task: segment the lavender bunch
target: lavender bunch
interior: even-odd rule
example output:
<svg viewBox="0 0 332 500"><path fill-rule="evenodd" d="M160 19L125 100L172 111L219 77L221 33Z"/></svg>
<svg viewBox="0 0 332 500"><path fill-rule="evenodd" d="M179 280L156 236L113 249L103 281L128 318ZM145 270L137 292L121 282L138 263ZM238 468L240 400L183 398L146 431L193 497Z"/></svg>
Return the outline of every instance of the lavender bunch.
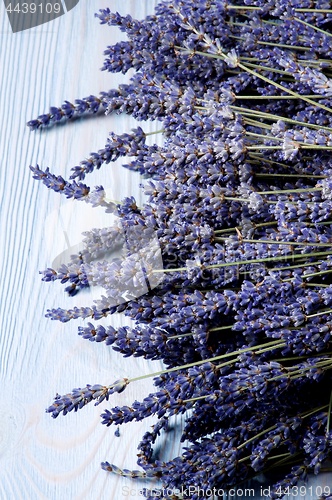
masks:
<svg viewBox="0 0 332 500"><path fill-rule="evenodd" d="M105 461L101 468L127 477L158 477L162 488L182 492L165 498L194 499L208 497L213 488L226 490L260 473L273 474L271 498L278 498L311 473L318 474L332 456L331 410L332 406L332 259L332 193L331 22L332 9L324 1L264 2L235 2L208 0L163 0L157 5L154 15L140 21L102 8L97 15L102 25L116 26L127 35L127 40L106 48L104 70L114 72L136 71L127 85L54 108L28 123L32 131L102 109L107 113L127 113L139 120L158 122L156 133L164 134L164 145L150 144L142 126L122 135L111 134L104 147L73 168L69 181L37 166L31 166L33 177L60 194L103 207L118 217L114 226L85 233L84 250L59 268L41 271L43 281L60 281L71 296L91 285L101 285L104 294L89 307L49 310L46 315L53 320L89 319L86 326L78 326L78 335L92 342L103 342L124 355L164 361L164 370L152 374L156 391L129 406L107 408L101 416L104 426L118 425L156 415L156 425L139 443L138 471L123 470ZM121 157L127 160L123 167L142 173L147 200L141 208L132 197L117 203L107 199L103 186L92 189L82 182L88 175ZM147 376L115 381L106 387L96 383L57 397L47 411L54 417L76 411L93 401L97 404ZM180 456L166 462L154 456L153 445L174 414L183 414L184 425L182 440L189 443ZM133 327L102 326L94 322L120 311L135 322ZM107 256L117 250L118 257L110 261ZM154 498L147 489L146 498Z"/></svg>

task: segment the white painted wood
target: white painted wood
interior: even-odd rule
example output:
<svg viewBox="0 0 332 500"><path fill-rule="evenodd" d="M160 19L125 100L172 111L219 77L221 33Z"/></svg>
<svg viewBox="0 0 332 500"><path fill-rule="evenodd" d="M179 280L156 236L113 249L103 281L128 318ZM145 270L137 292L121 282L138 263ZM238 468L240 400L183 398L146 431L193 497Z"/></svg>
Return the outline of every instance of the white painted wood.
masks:
<svg viewBox="0 0 332 500"><path fill-rule="evenodd" d="M40 132L30 133L25 122L48 110L50 105L60 105L65 99L70 100L112 88L125 81L126 77L101 72L104 49L123 37L119 30L100 25L94 14L105 2L91 0L80 2L71 12L48 24L16 34L12 33L2 3L0 10L0 132L1 165L0 170L0 259L1 319L0 342L0 374L1 386L0 409L0 500L40 499L59 500L66 499L116 500L124 498L140 499L139 490L144 482L134 482L105 473L99 469L100 462L106 460L121 467L136 468L136 449L141 437L154 419L120 428L120 437L114 437L114 429L101 426L99 415L107 403L97 408L90 405L77 413L54 420L43 411L50 404L56 392L62 394L89 383L107 384L120 377L143 374L160 369L160 363L138 359L126 360L106 346L93 344L77 336L78 322L62 324L44 318L45 309L59 306L68 307L92 303L93 295L88 292L71 299L66 297L60 286L42 283L38 272L51 264L60 253L68 249L65 231L72 246L76 244L82 218L87 225L109 224L110 216L96 211L87 215L80 206L74 210L73 203L48 190L32 179L29 165L38 163L67 178L70 169L91 152L103 147L109 131L127 132L136 124L127 116L101 117L79 121ZM113 189L119 198L133 194L140 199L139 176L125 170L118 163L98 172L91 182ZM110 8L140 18L153 11L154 0L112 0ZM126 391L112 399L111 406L128 404L147 395L151 382L145 380L142 384L130 385ZM161 444L167 457L178 455L180 449L176 435ZM319 479L313 485L332 484L330 474L327 479ZM113 324L121 324L124 318L112 318Z"/></svg>

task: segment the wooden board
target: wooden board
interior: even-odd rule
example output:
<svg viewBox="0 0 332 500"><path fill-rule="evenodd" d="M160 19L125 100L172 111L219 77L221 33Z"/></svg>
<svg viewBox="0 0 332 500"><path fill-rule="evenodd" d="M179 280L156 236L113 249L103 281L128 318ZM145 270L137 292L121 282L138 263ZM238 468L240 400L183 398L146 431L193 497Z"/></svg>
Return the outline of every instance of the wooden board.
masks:
<svg viewBox="0 0 332 500"><path fill-rule="evenodd" d="M99 71L103 61L103 49L124 37L117 29L99 25L93 14L106 3L90 0L80 2L74 9L52 22L20 33L12 34L2 2L0 8L0 110L1 116L0 149L1 153L0 184L1 195L0 276L1 295L0 308L1 327L0 336L1 387L0 412L0 500L74 499L109 500L126 498L139 499L141 486L153 488L155 483L134 482L100 471L100 462L106 460L121 467L136 468L136 449L142 435L152 425L153 419L120 428L120 438L114 435L115 430L101 425L99 416L106 403L99 407L89 406L76 413L54 420L43 411L52 401L56 392L63 394L88 383L108 384L119 377L146 374L160 369L160 363L137 359L126 361L108 347L83 340L77 335L78 322L63 324L52 322L43 316L48 308L91 304L96 295L96 289L69 299L59 286L40 282L38 271L48 267L63 252L80 241L80 232L91 227L110 225L111 217L99 210L89 210L50 191L32 179L29 165L38 163L67 178L71 167L105 144L109 131L127 132L137 124L127 116L101 116L31 133L26 126L27 121L48 110L50 105L60 105L65 99L69 101L115 87L127 80L124 75L113 75ZM106 167L93 178L93 185L104 184L119 199L126 195L134 195L140 201L139 176L127 171L118 163ZM141 18L153 11L154 0L113 0L109 2L111 10ZM111 406L128 404L147 395L153 383L146 381L131 386L122 394L113 397ZM178 418L174 425L179 429L169 434L161 444L165 457L176 456L180 450L177 437L182 425ZM332 483L330 474L311 484L321 486ZM112 322L116 325L126 322L123 317L113 317ZM255 483L256 498L260 498L259 484ZM296 498L312 498L307 494ZM243 498L240 492L235 498Z"/></svg>

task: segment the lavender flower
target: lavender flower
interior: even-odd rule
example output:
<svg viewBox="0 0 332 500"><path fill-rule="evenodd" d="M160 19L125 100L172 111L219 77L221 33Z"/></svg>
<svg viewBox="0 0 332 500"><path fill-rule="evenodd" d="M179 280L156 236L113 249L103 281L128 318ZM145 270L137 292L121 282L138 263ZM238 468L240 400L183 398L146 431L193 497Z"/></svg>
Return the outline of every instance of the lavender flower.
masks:
<svg viewBox="0 0 332 500"><path fill-rule="evenodd" d="M89 113L93 113L95 114L106 109L109 98L118 93L115 89L108 92L102 92L99 97L91 95L82 99L75 100L75 104L70 103L69 101L65 101L61 107L51 107L49 113L41 115L36 119L30 120L27 124L31 130L47 127L56 124L61 121L73 119Z"/></svg>

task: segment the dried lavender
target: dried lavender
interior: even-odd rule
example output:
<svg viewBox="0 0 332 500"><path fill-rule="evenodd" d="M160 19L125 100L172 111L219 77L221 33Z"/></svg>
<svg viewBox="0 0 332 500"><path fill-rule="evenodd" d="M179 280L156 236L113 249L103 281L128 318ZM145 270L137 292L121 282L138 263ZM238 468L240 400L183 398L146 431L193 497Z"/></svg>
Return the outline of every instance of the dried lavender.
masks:
<svg viewBox="0 0 332 500"><path fill-rule="evenodd" d="M138 471L123 470L104 461L102 469L129 477L156 477L164 488L185 492L168 498L196 499L216 488L227 489L258 474L273 471L277 476L270 498L278 498L311 473L317 474L332 456L331 419L332 317L331 246L332 198L331 29L332 9L323 0L290 2L191 0L160 1L154 14L140 21L102 8L97 15L102 25L116 26L127 35L127 40L106 48L103 71L118 72L136 71L128 85L54 108L28 123L30 129L42 128L89 113L128 113L138 120L158 122L155 133L163 134L164 145L148 144L143 127L122 135L111 133L106 145L73 168L69 181L37 166L31 166L34 178L69 198L86 201L118 216L114 226L85 233L84 250L57 269L42 270L43 281L60 281L71 296L91 285L101 285L105 293L90 307L48 310L47 316L53 320L90 319L77 333L85 340L105 343L124 355L164 361L165 369L152 375L156 391L128 406L105 409L101 422L108 427L156 415L156 424L139 445ZM147 202L140 208L132 197L118 202L107 200L103 186L92 189L82 182L92 173L120 157L127 158L124 167L142 173ZM115 381L109 385L90 385L57 397L47 410L53 417L81 409L91 402L97 404L147 376ZM183 414L184 425L182 440L189 443L180 456L166 462L154 456L153 445L174 414ZM94 322L120 311L135 322L133 327L100 326ZM121 258L108 260L109 253L121 247ZM156 498L146 489L145 498ZM199 484L200 492L189 489Z"/></svg>

